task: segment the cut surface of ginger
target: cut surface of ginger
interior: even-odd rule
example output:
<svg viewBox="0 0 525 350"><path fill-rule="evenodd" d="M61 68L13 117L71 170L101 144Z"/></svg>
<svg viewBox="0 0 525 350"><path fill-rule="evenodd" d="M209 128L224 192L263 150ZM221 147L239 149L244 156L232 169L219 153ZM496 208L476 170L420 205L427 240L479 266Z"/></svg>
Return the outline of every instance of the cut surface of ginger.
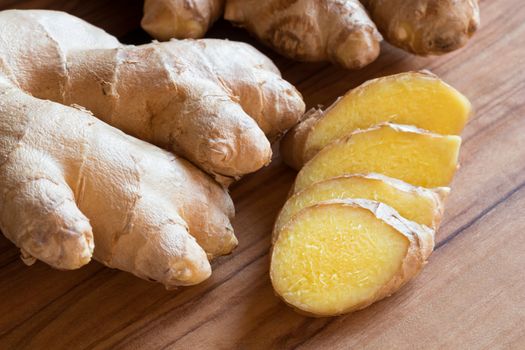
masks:
<svg viewBox="0 0 525 350"><path fill-rule="evenodd" d="M283 207L275 223L273 239L275 241L280 230L292 217L302 209L324 201L336 199L368 199L386 204L393 208L403 217L414 222L436 229L442 217L445 198L449 192L448 188L427 189L420 187L416 187L404 182L378 174L370 174L364 175L354 174L333 178L315 183L289 198Z"/></svg>
<svg viewBox="0 0 525 350"><path fill-rule="evenodd" d="M410 240L406 235L374 214L371 209L335 202L326 202L303 209L283 228L273 248L271 260L270 274L274 289L287 303L304 312L322 316L336 315L356 310L365 306L390 294L402 284L390 282L399 281L407 255L409 254Z"/></svg>
<svg viewBox="0 0 525 350"><path fill-rule="evenodd" d="M327 146L308 162L304 166L298 174L294 186L294 194L318 181L348 174L363 173L378 173L404 181L413 185L430 188L448 186L452 179L457 167L458 157L461 140L460 136L450 135L440 135L431 133L411 127L387 123L383 125L369 129L355 132L344 139L339 140Z"/></svg>
<svg viewBox="0 0 525 350"><path fill-rule="evenodd" d="M412 125L439 134L446 134L459 135L463 129L471 113L471 105L466 97L431 73L423 72L407 72L372 80L350 91L326 110L307 136L304 152L306 160L310 159L326 145L358 129L365 129L384 122Z"/></svg>

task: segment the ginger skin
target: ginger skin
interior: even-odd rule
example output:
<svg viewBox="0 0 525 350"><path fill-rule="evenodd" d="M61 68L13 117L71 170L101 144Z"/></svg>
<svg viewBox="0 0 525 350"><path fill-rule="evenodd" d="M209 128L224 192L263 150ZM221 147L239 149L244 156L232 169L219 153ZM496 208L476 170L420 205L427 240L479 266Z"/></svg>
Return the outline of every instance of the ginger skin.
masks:
<svg viewBox="0 0 525 350"><path fill-rule="evenodd" d="M243 27L264 43L286 57L301 61L329 61L349 69L358 69L374 61L380 52L379 44L383 35L388 42L411 53L424 56L446 53L463 47L480 25L478 0L297 0L293 1L283 0L194 0L190 2L183 0L146 0L144 10L143 28L160 41L172 38L192 38L203 37L206 31L219 16L224 7L224 18L239 26Z"/></svg>
<svg viewBox="0 0 525 350"><path fill-rule="evenodd" d="M130 272L142 278L162 282L167 288L198 283L209 277L211 270L208 259L231 251L238 244L229 221L234 215L233 203L223 188L188 162L156 147L129 136L97 119L85 111L38 99L27 94L0 78L1 103L0 108L0 178L0 228L6 237L18 246L29 261L39 259L58 269L75 269L87 263L93 257L108 266Z"/></svg>
<svg viewBox="0 0 525 350"><path fill-rule="evenodd" d="M369 12L371 18L388 42L409 52L422 56L448 53L463 47L478 28L480 22L478 0L391 0L387 1L379 0L361 0Z"/></svg>
<svg viewBox="0 0 525 350"><path fill-rule="evenodd" d="M187 38L202 38L210 26L222 15L224 8L224 0L145 0L144 5L144 16L141 22L142 28L152 36L159 40L165 41L174 38L182 39Z"/></svg>
<svg viewBox="0 0 525 350"><path fill-rule="evenodd" d="M78 104L92 111L97 117L131 135L173 151L187 159L225 183L259 169L271 160L271 150L269 139L273 141L295 124L304 111L304 102L295 88L281 78L279 71L269 59L247 44L213 39L173 41L136 46L125 46L106 33L66 14L49 11L13 11L0 12L0 59L8 65L0 67L0 71L21 88L36 97L68 105ZM83 30L93 34L83 46L64 34L76 30L81 35ZM20 59L20 57L39 57L37 60ZM20 30L20 23L24 24L26 30Z"/></svg>
<svg viewBox="0 0 525 350"><path fill-rule="evenodd" d="M358 69L367 65L376 59L380 49L379 44L382 39L373 22L369 19L365 10L357 0L322 0L318 1L304 0L293 1L273 0L266 1L250 0L227 0L224 18L235 24L248 29L252 34L284 56L301 61L329 61L349 69Z"/></svg>
<svg viewBox="0 0 525 350"><path fill-rule="evenodd" d="M0 184L0 230L20 248L26 264L38 259L60 269L74 269L86 264L93 257L108 266L130 272L142 278L161 282L168 288L199 283L211 275L209 259L230 253L237 244L230 221L234 214L233 204L226 190L198 167L226 183L268 163L271 155L270 143L292 126L304 111L304 104L298 92L280 77L280 73L269 59L246 44L216 40L189 40L134 46L122 45L111 35L77 18L61 12L33 10L21 11L0 11ZM192 163L143 141L149 141L186 157ZM145 140L140 141L122 131Z"/></svg>

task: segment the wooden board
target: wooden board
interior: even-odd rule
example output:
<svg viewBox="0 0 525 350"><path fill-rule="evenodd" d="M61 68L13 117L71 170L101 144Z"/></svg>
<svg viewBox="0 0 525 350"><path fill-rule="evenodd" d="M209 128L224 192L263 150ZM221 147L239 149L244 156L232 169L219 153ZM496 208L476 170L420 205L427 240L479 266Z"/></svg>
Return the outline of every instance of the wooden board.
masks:
<svg viewBox="0 0 525 350"><path fill-rule="evenodd" d="M109 269L95 262L77 271L60 272L39 263L27 268L20 260L18 250L4 238L0 238L0 349L156 349L165 348L188 349L289 349L362 349L525 349L525 2L518 0L481 0L482 28L465 49L442 57L420 58L409 55L385 44L380 58L367 68L356 72L342 70L327 64L300 64L283 59L257 44L246 33L220 21L209 35L251 42L274 59L284 74L303 94L308 106L327 105L351 88L370 78L408 70L430 69L468 96L475 106L476 114L465 130L461 158L462 166L455 179L444 222L437 236L437 246L429 264L419 277L393 296L359 312L336 318L307 318L294 312L275 297L268 278L270 231L276 215L295 176L294 172L282 164L278 155L269 167L242 180L231 189L238 213L234 225L240 244L234 254L214 261L214 275L202 285L169 292L159 285L143 281L129 274ZM34 0L30 1L0 1L0 8L49 8L66 10L104 28L128 42L145 42L148 37L138 28L142 5L140 1L68 1Z"/></svg>

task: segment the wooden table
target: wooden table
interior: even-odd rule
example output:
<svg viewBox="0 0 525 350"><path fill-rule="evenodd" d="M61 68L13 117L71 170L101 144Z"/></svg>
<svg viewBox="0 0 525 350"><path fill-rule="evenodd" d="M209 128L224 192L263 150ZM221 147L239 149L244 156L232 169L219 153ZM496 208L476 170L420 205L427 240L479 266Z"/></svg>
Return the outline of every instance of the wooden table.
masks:
<svg viewBox="0 0 525 350"><path fill-rule="evenodd" d="M409 70L430 69L468 96L477 111L463 133L462 166L455 179L444 222L437 236L436 249L423 273L395 295L360 312L336 318L308 318L295 313L274 296L268 277L270 233L275 217L296 174L277 157L270 166L236 184L231 191L238 211L234 224L240 243L234 254L215 260L213 277L201 285L169 292L160 285L143 281L129 274L106 268L95 262L77 271L60 272L39 263L27 268L20 260L18 250L4 238L0 238L0 348L55 349L99 348L255 349L259 348L346 349L352 348L391 349L525 349L525 2L518 0L482 0L482 28L465 49L442 57L418 58L384 44L380 58L365 69L355 72L342 70L328 64L302 64L286 60L255 44L274 59L287 79L299 87L308 105L329 104L349 89L370 78ZM146 42L148 38L139 28L141 1L34 1L0 1L0 8L40 8L63 9L106 29L128 43ZM209 35L253 42L243 30L232 29L226 22L219 22Z"/></svg>

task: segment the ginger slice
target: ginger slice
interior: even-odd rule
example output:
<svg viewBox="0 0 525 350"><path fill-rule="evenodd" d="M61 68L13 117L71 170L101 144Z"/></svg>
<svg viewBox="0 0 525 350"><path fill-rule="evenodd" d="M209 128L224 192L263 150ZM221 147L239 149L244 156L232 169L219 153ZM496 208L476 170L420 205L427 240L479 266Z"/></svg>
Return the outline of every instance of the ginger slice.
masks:
<svg viewBox="0 0 525 350"><path fill-rule="evenodd" d="M303 164L310 159L323 148L335 140L339 139L358 129L366 129L385 122L410 125L439 134L459 135L467 122L471 112L471 105L467 98L433 74L426 71L420 72L408 72L371 80L350 91L334 103L325 112L310 113L307 119L303 121L307 126L298 125L284 138L281 146L283 157L286 163L299 170Z"/></svg>
<svg viewBox="0 0 525 350"><path fill-rule="evenodd" d="M344 139L339 140L326 147L307 163L298 174L294 186L295 193L319 181L347 174L362 173L379 173L402 180L413 185L431 188L435 187L448 186L452 179L458 165L458 156L461 140L460 136L435 134L412 127L387 123L370 129L356 131Z"/></svg>
<svg viewBox="0 0 525 350"><path fill-rule="evenodd" d="M272 250L270 273L272 283L276 292L286 303L303 312L319 316L333 316L361 309L393 293L419 272L432 251L434 243L434 231L426 227L404 219L393 209L385 204L364 200L334 200L320 203L302 210L282 229Z"/></svg>
<svg viewBox="0 0 525 350"><path fill-rule="evenodd" d="M437 229L442 217L444 209L444 201L450 190L445 187L430 189L416 187L402 181L378 174L355 174L342 176L318 182L306 188L288 199L279 214L274 227L273 241L277 240L277 234L282 228L296 213L305 208L323 201L338 199L353 199L358 198L373 200L386 204L398 211L400 215L407 219L434 229Z"/></svg>

